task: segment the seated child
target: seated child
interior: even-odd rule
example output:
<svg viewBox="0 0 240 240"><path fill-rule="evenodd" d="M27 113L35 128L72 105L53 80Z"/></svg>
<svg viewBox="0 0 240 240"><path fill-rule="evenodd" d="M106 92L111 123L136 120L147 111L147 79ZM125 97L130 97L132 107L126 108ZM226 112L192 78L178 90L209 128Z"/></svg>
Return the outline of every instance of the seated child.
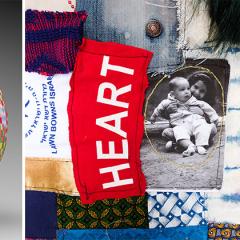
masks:
<svg viewBox="0 0 240 240"><path fill-rule="evenodd" d="M151 122L154 122L158 116L163 116L169 108L171 111L169 112L170 124L173 128L174 137L175 137L178 145L184 149L183 156L189 156L193 154L197 151L200 155L208 153L205 147L207 147L209 143L209 139L212 129L212 125L206 122L205 115L209 118L210 123L217 124L219 117L214 109L207 103L203 101L197 100L191 93L190 89L190 85L187 79L182 77L174 77L169 83L170 92L166 100L165 98L155 109L150 119ZM191 136L193 136L195 140L195 146L191 140Z"/></svg>
<svg viewBox="0 0 240 240"><path fill-rule="evenodd" d="M188 79L190 86L190 90L193 96L198 100L202 100L206 102L212 106L215 104L215 93L216 92L212 91L215 87L214 82L209 75L205 72L199 71L197 71L188 77ZM162 137L168 141L165 146L167 151L173 150L173 146L176 150L179 148L174 147L175 145L176 139L174 138L173 129L171 128L165 128L162 133ZM209 141L209 145L213 143L213 139L217 132L217 127L213 123L210 137ZM171 105L167 111L169 114L171 111ZM169 118L166 114L166 118L168 119ZM208 119L207 122L209 122Z"/></svg>

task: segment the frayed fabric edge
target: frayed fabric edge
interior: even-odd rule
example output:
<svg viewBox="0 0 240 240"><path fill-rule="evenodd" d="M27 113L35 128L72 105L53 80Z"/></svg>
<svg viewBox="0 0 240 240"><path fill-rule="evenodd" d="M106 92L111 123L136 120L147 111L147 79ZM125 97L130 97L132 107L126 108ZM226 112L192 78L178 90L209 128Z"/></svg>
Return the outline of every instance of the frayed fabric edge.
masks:
<svg viewBox="0 0 240 240"><path fill-rule="evenodd" d="M186 0L176 0L177 12L178 25L177 27L178 37L177 50L186 49L186 46L187 44L185 40L185 29L186 5Z"/></svg>

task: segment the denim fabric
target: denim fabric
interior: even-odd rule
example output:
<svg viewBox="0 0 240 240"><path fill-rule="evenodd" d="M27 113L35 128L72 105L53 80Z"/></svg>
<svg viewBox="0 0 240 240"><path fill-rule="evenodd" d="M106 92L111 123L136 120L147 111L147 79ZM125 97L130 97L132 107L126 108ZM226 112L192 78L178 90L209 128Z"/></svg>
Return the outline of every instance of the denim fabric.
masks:
<svg viewBox="0 0 240 240"><path fill-rule="evenodd" d="M149 71L165 71L167 72L176 68L182 63L182 51L177 50L178 33L177 30L178 25L176 0L130 0L120 0L116 1L108 0L77 0L77 11L84 9L88 12L88 18L85 27L85 33L88 38L103 41L112 41L124 44L131 45L147 49L154 52L154 56L149 66ZM155 19L159 20L162 26L163 30L160 36L155 38L151 38L146 35L145 28L146 25L150 19Z"/></svg>
<svg viewBox="0 0 240 240"><path fill-rule="evenodd" d="M182 227L162 229L157 228L155 229L115 229L97 230L93 229L81 230L57 230L57 240L116 240L208 240L208 226L207 226L186 227Z"/></svg>

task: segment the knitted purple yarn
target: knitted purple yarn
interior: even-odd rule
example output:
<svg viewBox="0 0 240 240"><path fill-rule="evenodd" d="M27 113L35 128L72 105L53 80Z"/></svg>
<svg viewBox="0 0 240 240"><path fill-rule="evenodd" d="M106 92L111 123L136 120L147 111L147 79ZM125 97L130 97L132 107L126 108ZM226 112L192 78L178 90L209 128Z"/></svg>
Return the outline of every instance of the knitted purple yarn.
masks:
<svg viewBox="0 0 240 240"><path fill-rule="evenodd" d="M31 10L27 10L25 14L25 62L26 60L25 69L29 72L37 72L46 75L53 75L59 73L67 73L73 70L74 65L77 52L82 40L83 34L83 27L85 20L86 22L87 15L85 11L75 12L54 12Z"/></svg>

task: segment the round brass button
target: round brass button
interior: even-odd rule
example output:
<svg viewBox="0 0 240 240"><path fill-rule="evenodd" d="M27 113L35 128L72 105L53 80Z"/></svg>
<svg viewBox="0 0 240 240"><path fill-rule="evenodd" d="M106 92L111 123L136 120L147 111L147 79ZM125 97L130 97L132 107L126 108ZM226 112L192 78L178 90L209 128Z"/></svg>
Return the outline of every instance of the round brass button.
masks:
<svg viewBox="0 0 240 240"><path fill-rule="evenodd" d="M152 19L146 24L145 31L146 29L146 33L149 37L154 38L160 36L161 32L162 32L162 28L161 24L158 20L154 19Z"/></svg>

